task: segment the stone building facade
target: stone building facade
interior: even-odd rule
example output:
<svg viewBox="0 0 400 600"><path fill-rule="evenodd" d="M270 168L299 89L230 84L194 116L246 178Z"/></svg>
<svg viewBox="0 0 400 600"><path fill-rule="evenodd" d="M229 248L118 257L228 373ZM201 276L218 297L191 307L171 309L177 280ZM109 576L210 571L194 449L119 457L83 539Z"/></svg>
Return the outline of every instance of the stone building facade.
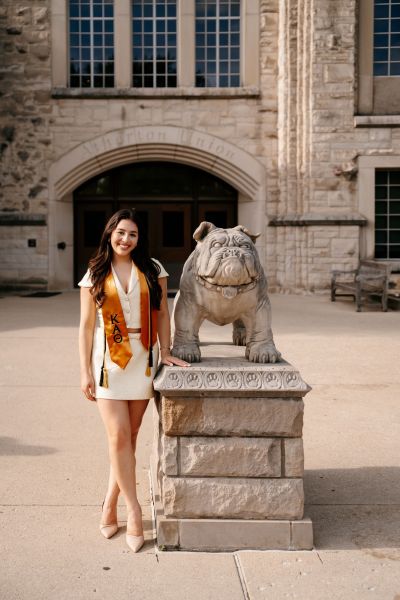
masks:
<svg viewBox="0 0 400 600"><path fill-rule="evenodd" d="M386 43L389 68L384 66L385 52L379 53L379 43L385 45L385 18L397 27L397 3L393 0L377 3L372 0L246 0L240 2L240 77L230 85L198 84L197 4L196 0L176 0L176 85L133 87L131 70L132 38L131 1L125 0L104 1L113 5L114 78L112 87L72 87L69 70L71 56L69 32L71 25L70 3L66 0L33 0L29 2L3 0L0 7L1 41L1 86L0 141L2 180L0 214L1 286L72 289L77 275L80 188L122 167L134 174L137 167L164 165L210 176L228 186L235 205L232 219L261 234L257 244L272 290L297 292L327 289L332 268L355 268L360 257L391 261L394 269L400 269L400 194L400 108L395 48L396 38ZM178 222L187 229L198 224L184 216ZM157 206L170 206L161 189ZM377 5L388 6L388 18L380 15ZM182 259L171 249L171 264ZM208 1L210 6L230 3ZM210 196L208 206L217 199Z"/></svg>

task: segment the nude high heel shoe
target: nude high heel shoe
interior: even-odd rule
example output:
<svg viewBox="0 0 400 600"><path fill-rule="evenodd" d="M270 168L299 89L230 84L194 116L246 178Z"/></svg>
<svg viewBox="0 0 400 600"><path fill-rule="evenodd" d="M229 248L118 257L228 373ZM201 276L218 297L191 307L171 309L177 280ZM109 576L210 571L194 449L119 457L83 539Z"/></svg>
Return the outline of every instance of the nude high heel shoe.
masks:
<svg viewBox="0 0 400 600"><path fill-rule="evenodd" d="M112 536L116 534L118 530L118 526L117 524L105 525L100 524L99 527L101 533L106 539L110 539Z"/></svg>
<svg viewBox="0 0 400 600"><path fill-rule="evenodd" d="M101 533L106 539L109 539L118 532L118 523L109 524L105 525L101 523L100 522L99 528ZM104 502L103 500L102 507L102 511L103 509L105 500Z"/></svg>
<svg viewBox="0 0 400 600"><path fill-rule="evenodd" d="M136 553L140 550L144 543L144 537L143 535L137 536L129 534L126 534L126 540L127 544L131 550L135 553Z"/></svg>

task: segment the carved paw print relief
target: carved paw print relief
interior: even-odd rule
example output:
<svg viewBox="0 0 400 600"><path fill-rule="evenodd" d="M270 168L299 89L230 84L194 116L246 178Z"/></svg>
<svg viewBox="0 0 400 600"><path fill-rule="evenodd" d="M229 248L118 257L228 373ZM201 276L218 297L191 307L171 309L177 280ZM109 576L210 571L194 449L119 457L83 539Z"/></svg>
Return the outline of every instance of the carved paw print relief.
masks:
<svg viewBox="0 0 400 600"><path fill-rule="evenodd" d="M227 372L229 373L226 373L224 378L226 386L230 388L237 389L241 387L242 381L240 374L232 372Z"/></svg>
<svg viewBox="0 0 400 600"><path fill-rule="evenodd" d="M288 386L289 387L294 388L299 387L299 379L298 374L294 373L287 373L286 376L286 383Z"/></svg>
<svg viewBox="0 0 400 600"><path fill-rule="evenodd" d="M191 387L198 388L202 386L202 380L200 374L199 374L195 372L188 372L187 375L186 379L187 385Z"/></svg>
<svg viewBox="0 0 400 600"><path fill-rule="evenodd" d="M217 388L221 387L222 379L221 374L216 372L210 372L206 374L206 382L209 388Z"/></svg>
<svg viewBox="0 0 400 600"><path fill-rule="evenodd" d="M206 370L202 372L195 370L188 369L168 372L163 385L157 386L157 381L155 389L159 390L166 389L203 389L216 390L218 389L237 390L241 389L246 390L279 390L283 389L300 390L306 390L307 386L297 372L280 371L276 370L264 372L263 369L256 371Z"/></svg>
<svg viewBox="0 0 400 600"><path fill-rule="evenodd" d="M261 377L259 373L251 372L253 373L247 373L245 376L245 383L247 388L252 389L257 389L261 387Z"/></svg>
<svg viewBox="0 0 400 600"><path fill-rule="evenodd" d="M281 387L282 386L282 382L281 375L278 373L268 373L264 374L264 383L267 388L277 389Z"/></svg>
<svg viewBox="0 0 400 600"><path fill-rule="evenodd" d="M182 379L181 374L175 373L169 373L168 376L168 382L167 384L169 388L171 388L176 389L181 387L182 385Z"/></svg>

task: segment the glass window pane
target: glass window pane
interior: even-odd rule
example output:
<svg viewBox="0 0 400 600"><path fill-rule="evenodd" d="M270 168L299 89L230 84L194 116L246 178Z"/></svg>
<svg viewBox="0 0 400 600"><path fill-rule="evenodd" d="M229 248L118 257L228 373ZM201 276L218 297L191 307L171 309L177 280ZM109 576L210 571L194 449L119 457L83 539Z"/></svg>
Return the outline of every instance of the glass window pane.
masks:
<svg viewBox="0 0 400 600"><path fill-rule="evenodd" d="M380 259L386 259L387 257L387 246L385 245L375 245L375 258Z"/></svg>
<svg viewBox="0 0 400 600"><path fill-rule="evenodd" d="M396 244L400 244L400 230L396 231L391 231L389 234L389 241L392 245L394 243Z"/></svg>
<svg viewBox="0 0 400 600"><path fill-rule="evenodd" d="M388 203L385 201L379 201L375 203L375 210L376 214L380 215L387 214L388 207Z"/></svg>
<svg viewBox="0 0 400 600"><path fill-rule="evenodd" d="M386 171L381 171L377 170L375 174L375 184L378 185L386 185L388 182L388 172Z"/></svg>
<svg viewBox="0 0 400 600"><path fill-rule="evenodd" d="M395 259L399 259L400 257L400 245L393 245L389 246L389 254L388 258Z"/></svg>
<svg viewBox="0 0 400 600"><path fill-rule="evenodd" d="M390 76L399 76L400 74L400 62L395 62L397 63L391 63L390 66Z"/></svg>
<svg viewBox="0 0 400 600"><path fill-rule="evenodd" d="M395 186L391 185L389 189L389 198L392 199L396 199L394 200L400 199L400 186Z"/></svg>
<svg viewBox="0 0 400 600"><path fill-rule="evenodd" d="M388 181L390 184L391 185L400 185L400 170L393 170L387 172L388 177Z"/></svg>
<svg viewBox="0 0 400 600"><path fill-rule="evenodd" d="M391 9L391 17L394 18L400 18L400 4L392 4Z"/></svg>
<svg viewBox="0 0 400 600"><path fill-rule="evenodd" d="M374 44L375 48L384 47L388 47L389 43L389 35L383 34L376 34L374 37Z"/></svg>
<svg viewBox="0 0 400 600"><path fill-rule="evenodd" d="M375 63L374 66L374 76L387 76L388 74L388 65L385 63Z"/></svg>
<svg viewBox="0 0 400 600"><path fill-rule="evenodd" d="M379 62L388 61L389 53L389 52L388 48L384 49L375 49L374 52L374 61Z"/></svg>
<svg viewBox="0 0 400 600"><path fill-rule="evenodd" d="M386 244L387 242L387 233L388 232L379 230L375 232L375 243L378 244Z"/></svg>
<svg viewBox="0 0 400 600"><path fill-rule="evenodd" d="M375 221L375 225L376 229L385 229L387 225L387 218L383 216L376 216Z"/></svg>
<svg viewBox="0 0 400 600"><path fill-rule="evenodd" d="M390 214L395 215L393 214L400 215L400 202L398 201L391 201L388 206L388 211L389 209Z"/></svg>
<svg viewBox="0 0 400 600"><path fill-rule="evenodd" d="M389 20L375 20L374 23L374 32L377 33L387 33L389 30Z"/></svg>
<svg viewBox="0 0 400 600"><path fill-rule="evenodd" d="M400 229L400 216L390 216L389 219L389 228L392 229Z"/></svg>
<svg viewBox="0 0 400 600"><path fill-rule="evenodd" d="M379 5L375 4L374 17L377 18L388 18L389 16L389 6L387 5Z"/></svg>
<svg viewBox="0 0 400 600"><path fill-rule="evenodd" d="M392 34L390 37L390 44L392 47L396 47L400 46L400 35L398 34Z"/></svg>

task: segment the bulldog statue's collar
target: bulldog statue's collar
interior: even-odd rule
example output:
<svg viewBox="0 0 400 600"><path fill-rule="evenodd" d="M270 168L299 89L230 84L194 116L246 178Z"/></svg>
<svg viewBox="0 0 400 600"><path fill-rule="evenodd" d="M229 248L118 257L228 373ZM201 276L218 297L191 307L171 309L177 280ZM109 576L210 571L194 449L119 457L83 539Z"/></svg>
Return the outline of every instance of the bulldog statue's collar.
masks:
<svg viewBox="0 0 400 600"><path fill-rule="evenodd" d="M202 285L208 289L220 293L224 297L228 299L232 299L236 297L240 293L246 292L254 288L261 276L259 276L247 284L243 284L235 286L226 286L218 284L214 284L208 281L202 277L196 274L196 280Z"/></svg>

